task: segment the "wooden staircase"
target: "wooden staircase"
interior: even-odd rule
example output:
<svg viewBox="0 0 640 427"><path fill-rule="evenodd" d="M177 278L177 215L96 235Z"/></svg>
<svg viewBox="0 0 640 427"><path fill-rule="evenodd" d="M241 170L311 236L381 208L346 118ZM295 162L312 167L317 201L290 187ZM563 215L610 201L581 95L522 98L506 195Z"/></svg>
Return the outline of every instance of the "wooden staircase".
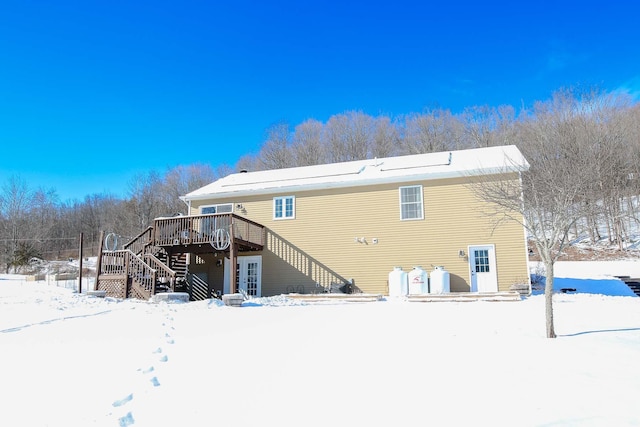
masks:
<svg viewBox="0 0 640 427"><path fill-rule="evenodd" d="M186 292L187 288L186 282L187 280L187 254L183 253L168 254L163 249L157 259L174 272L173 273L174 281L167 281L161 282L156 285L156 293L163 292ZM172 282L174 286L170 286Z"/></svg>
<svg viewBox="0 0 640 427"><path fill-rule="evenodd" d="M122 250L108 251L102 251L99 260L99 271L96 289L106 291L107 296L119 298L127 298L148 299L159 292L173 292L178 291L184 281L186 268L186 254L177 254L171 255L163 248L152 244L153 227L149 227L125 245Z"/></svg>
<svg viewBox="0 0 640 427"><path fill-rule="evenodd" d="M208 214L154 219L154 226L150 226L123 246L122 250L103 250L104 239L101 239L97 270L96 290L105 291L108 297L147 299L156 294L163 292L188 292L192 300L211 296L211 287L204 281L195 275L188 273L187 254L197 254L222 252L234 262L238 252L262 250L265 239L263 226L245 218L234 214ZM233 284L235 281L235 271L231 271Z"/></svg>
<svg viewBox="0 0 640 427"><path fill-rule="evenodd" d="M636 295L640 297L640 278L632 278L629 276L616 276L616 277L624 282L634 293Z"/></svg>

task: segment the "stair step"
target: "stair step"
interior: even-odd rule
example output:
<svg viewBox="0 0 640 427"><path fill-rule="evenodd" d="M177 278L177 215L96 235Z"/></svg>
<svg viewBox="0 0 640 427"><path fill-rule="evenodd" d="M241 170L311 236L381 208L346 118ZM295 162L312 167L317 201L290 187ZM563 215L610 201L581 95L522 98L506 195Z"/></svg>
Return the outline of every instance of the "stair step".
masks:
<svg viewBox="0 0 640 427"><path fill-rule="evenodd" d="M629 276L615 276L617 277L621 280L625 282L625 283L634 293L635 294L640 297L640 278L632 278Z"/></svg>

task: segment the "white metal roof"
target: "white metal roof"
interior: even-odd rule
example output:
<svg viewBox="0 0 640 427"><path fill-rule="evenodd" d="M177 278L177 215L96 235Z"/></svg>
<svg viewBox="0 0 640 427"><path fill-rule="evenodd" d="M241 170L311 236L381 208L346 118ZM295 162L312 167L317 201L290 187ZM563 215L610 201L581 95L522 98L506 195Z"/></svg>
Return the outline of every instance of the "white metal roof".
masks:
<svg viewBox="0 0 640 427"><path fill-rule="evenodd" d="M184 201L254 194L266 194L331 188L360 186L387 183L399 183L415 181L501 173L508 171L523 171L528 169L528 163L516 146L508 145L446 152L432 153L355 161L330 164L231 174L182 197Z"/></svg>

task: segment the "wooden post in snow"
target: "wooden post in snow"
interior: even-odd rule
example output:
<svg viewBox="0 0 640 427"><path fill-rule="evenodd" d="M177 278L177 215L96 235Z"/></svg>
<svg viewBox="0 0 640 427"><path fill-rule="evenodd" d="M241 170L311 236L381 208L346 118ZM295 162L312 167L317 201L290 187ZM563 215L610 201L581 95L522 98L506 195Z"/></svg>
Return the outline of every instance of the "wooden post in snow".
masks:
<svg viewBox="0 0 640 427"><path fill-rule="evenodd" d="M79 279L78 293L82 293L82 280L83 258L83 233L80 233L79 250L79 272L78 281Z"/></svg>
<svg viewBox="0 0 640 427"><path fill-rule="evenodd" d="M104 231L100 231L99 238L98 254L97 258L96 269L96 276L95 281L94 290L100 290L99 287L99 278L101 270L102 264L102 260L103 242L105 237L104 235Z"/></svg>

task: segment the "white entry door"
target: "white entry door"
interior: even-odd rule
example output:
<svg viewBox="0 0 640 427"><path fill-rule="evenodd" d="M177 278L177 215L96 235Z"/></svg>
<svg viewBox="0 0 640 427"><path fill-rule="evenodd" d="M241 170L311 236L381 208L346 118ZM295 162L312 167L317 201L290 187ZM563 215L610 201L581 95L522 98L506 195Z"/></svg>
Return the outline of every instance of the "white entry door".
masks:
<svg viewBox="0 0 640 427"><path fill-rule="evenodd" d="M261 256L244 256L242 257L237 257L236 274L236 286L239 291L247 292L245 293L250 296L261 297ZM228 258L225 258L224 267L224 287L223 291L225 294L230 293L230 262Z"/></svg>
<svg viewBox="0 0 640 427"><path fill-rule="evenodd" d="M498 292L495 253L495 245L479 245L477 246L469 246L468 252L469 256L469 262L471 282L471 292Z"/></svg>

